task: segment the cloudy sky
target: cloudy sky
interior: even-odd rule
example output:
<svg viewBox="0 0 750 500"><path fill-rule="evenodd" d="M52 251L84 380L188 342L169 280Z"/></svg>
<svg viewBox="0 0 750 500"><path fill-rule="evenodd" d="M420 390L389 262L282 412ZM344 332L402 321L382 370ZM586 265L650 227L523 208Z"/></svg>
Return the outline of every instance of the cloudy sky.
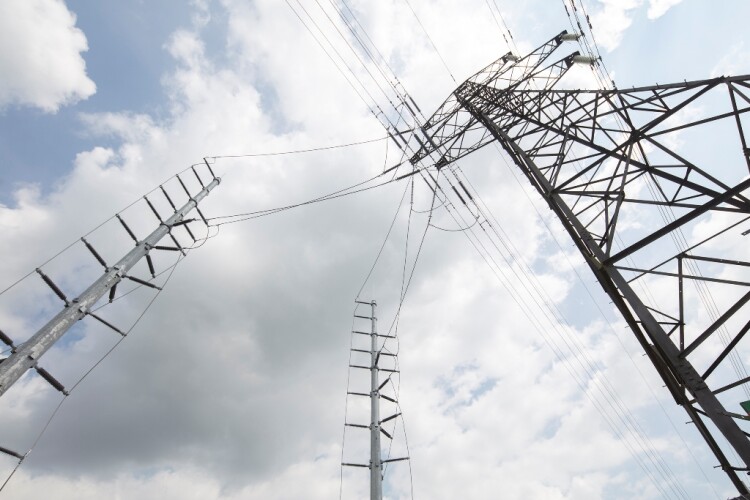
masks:
<svg viewBox="0 0 750 500"><path fill-rule="evenodd" d="M130 283L119 292L133 291L100 312L129 335L79 384L75 385L121 337L90 318L76 326L40 363L73 391L36 443L61 397L37 376L27 375L0 400L0 446L30 454L0 495L10 498L314 499L363 498L368 484L365 470L340 470L344 421L366 424L361 402L345 398L346 391L368 391L360 374L348 370L355 298L377 301L380 330L392 326L405 282L409 284L398 324L399 377L393 377L404 418L396 420L392 456L411 456L387 470L386 497L436 499L726 498L734 492L705 446L671 400L626 329L536 195L495 149L487 148L461 166L512 247L492 270L462 232L425 229L431 198L423 183L395 183L350 196L209 229L195 224L196 248L184 260L168 251L154 257L162 293ZM209 156L222 182L201 205L208 218L291 205L365 181L402 159L365 100L394 115L372 80L338 35L353 41L335 9L349 6L402 85L428 115L460 81L509 50L498 7L521 53L571 27L562 0L408 0L327 2L320 0L122 1L0 0L0 291L0 329L21 343L62 306L33 270L40 265L73 298L102 270L78 239L84 234L110 264L133 245L113 215L119 212L141 239L158 223L141 198L175 174ZM621 87L750 73L749 4L740 0L584 0L606 68ZM366 87L355 91L336 66L306 28L330 38ZM348 429L343 458L350 462L367 462L365 431ZM291 151L359 142L365 144L317 152L272 156L228 156ZM511 291L524 286L511 271L533 275L526 301L514 301ZM444 229L459 229L446 207L436 209L431 223ZM14 469L14 459L0 456L0 481ZM171 179L164 188L183 203L180 186ZM148 196L167 213L160 192ZM140 265L133 274L147 279L148 269Z"/></svg>

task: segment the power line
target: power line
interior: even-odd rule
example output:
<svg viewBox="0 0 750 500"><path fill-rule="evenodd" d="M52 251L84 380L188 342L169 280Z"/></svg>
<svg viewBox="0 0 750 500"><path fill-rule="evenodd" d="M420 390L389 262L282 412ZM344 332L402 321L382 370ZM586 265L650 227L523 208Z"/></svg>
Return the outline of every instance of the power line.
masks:
<svg viewBox="0 0 750 500"><path fill-rule="evenodd" d="M373 143L382 141L388 139L388 136L385 136L376 138L353 142L341 144L311 148L294 150L290 150L274 152L249 153L245 154L234 154L214 155L206 156L206 158L215 159L258 157L267 157L306 153L332 150Z"/></svg>
<svg viewBox="0 0 750 500"><path fill-rule="evenodd" d="M404 1L411 11L420 27L426 36L431 45L436 53L440 59L443 65L450 76L454 83L458 83L456 79L447 64L445 60L427 31L416 12L413 8L408 0L404 0Z"/></svg>

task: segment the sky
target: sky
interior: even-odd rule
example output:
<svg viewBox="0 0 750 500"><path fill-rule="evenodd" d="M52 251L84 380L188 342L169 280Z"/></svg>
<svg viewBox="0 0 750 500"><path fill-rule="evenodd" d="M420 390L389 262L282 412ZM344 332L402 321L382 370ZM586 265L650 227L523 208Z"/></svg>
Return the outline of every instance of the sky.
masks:
<svg viewBox="0 0 750 500"><path fill-rule="evenodd" d="M223 180L200 205L205 216L235 222L208 229L196 223L197 244L183 260L170 251L154 256L161 292L129 283L119 293L132 290L100 313L129 334L124 338L89 318L75 326L39 363L73 391L58 408L61 395L30 373L0 399L0 446L30 453L0 495L15 499L58 498L300 499L365 498L368 482L365 470L341 469L340 462L367 462L366 432L343 428L367 410L346 391L368 392L360 373L349 369L356 298L376 301L380 330L393 331L402 289L407 290L397 325L399 373L390 389L400 403L392 454L411 458L388 467L386 498L474 499L729 498L734 491L706 447L669 396L633 338L539 198L497 150L487 147L460 165L515 250L499 268L531 271L532 284L565 318L539 320L512 299L516 281L497 278L445 209L436 209L427 226L431 197L424 184L402 182L253 219L221 217L296 204L367 180L403 160L377 118L300 21L308 12L331 39L341 41L328 15L349 39L332 3L321 1L124 1L0 0L0 291L0 329L20 344L63 306L34 271L39 266L72 298L102 272L80 239L84 235L110 264L133 245L113 215L118 212L141 239L159 223L142 200L145 193L166 214L166 200L152 190L162 184L175 199L186 200L172 176L193 165L205 176L204 157ZM528 52L570 26L562 0L410 0L346 1L411 98L429 116L460 82L510 49ZM605 65L620 88L750 72L750 38L745 27L750 5L739 0L583 0ZM382 110L390 105L342 43L339 48ZM361 143L344 148L274 156L240 156ZM495 9L500 10L516 45L507 46ZM16 466L11 457L0 457L0 480ZM146 279L149 271L142 263L133 274ZM581 72L576 83L590 86L593 80Z"/></svg>

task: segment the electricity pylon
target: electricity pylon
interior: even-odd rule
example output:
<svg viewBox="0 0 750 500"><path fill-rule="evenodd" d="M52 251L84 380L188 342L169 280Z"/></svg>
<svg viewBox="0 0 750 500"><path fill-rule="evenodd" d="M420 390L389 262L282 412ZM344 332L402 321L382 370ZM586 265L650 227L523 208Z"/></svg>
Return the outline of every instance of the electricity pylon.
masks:
<svg viewBox="0 0 750 500"><path fill-rule="evenodd" d="M564 31L523 58L508 53L460 85L421 128L420 148L410 161L420 168L433 165L440 169L492 142L500 145L548 204L579 250L598 282L614 303L678 405L682 406L741 495L750 497L737 472L750 470L750 442L746 426L748 417L729 410L750 397L739 392L750 379L740 359L741 341L750 328L747 304L750 300L747 228L742 226L750 217L750 150L744 130L750 105L750 76L728 77L627 89L566 90L564 77L575 61L592 64L596 61L573 53L554 61L551 57L565 41L576 37ZM727 456L730 449L740 460L732 463ZM705 137L711 131L714 144Z"/></svg>
<svg viewBox="0 0 750 500"><path fill-rule="evenodd" d="M210 176L210 180L205 184L194 165L191 169L202 190L192 194L183 179L178 175L176 177L189 200L178 209L163 185L159 191L174 211L168 218L163 219L150 199L143 197L160 224L145 238L140 241L119 213L117 218L125 230L135 243L135 247L129 251L116 263L110 266L89 242L82 238L83 243L104 269L104 273L75 298L71 299L40 269L36 269L39 275L64 304L60 311L26 341L17 346L11 336L0 330L0 340L12 349L10 356L0 361L0 397L32 367L56 389L67 396L68 391L53 375L38 365L39 359L80 320L91 317L124 336L126 333L93 312L94 306L107 295L110 303L115 299L118 284L126 279L144 286L159 288L152 283L129 273L138 262L145 258L152 277L157 276L150 253L158 251L185 252L185 248L174 235L174 228L182 227L193 240L197 242L188 224L196 220L185 218L195 209L204 223L209 224L198 207L199 202L209 194L220 182L206 161L204 177ZM0 452L22 459L22 454L0 447ZM167 235L171 239L173 246L159 244Z"/></svg>
<svg viewBox="0 0 750 500"><path fill-rule="evenodd" d="M369 430L370 441L370 459L369 464L343 462L341 466L368 468L370 472L370 500L383 500L383 465L392 462L408 460L408 457L382 459L381 440L381 434L392 440L393 436L383 428L383 424L400 417L399 411L381 420L380 415L380 403L381 397L397 405L397 400L383 393L390 380L390 376L399 370L380 366L381 359L388 357L395 358L394 354L384 351L384 342L395 337L387 334L379 334L377 328L376 301L366 302L356 301L357 304L370 306L370 317L355 313L355 319L369 321L370 325L369 331L360 330L355 328L351 334L369 336L369 349L361 349L352 347L352 352L360 355L367 355L369 359L369 365L355 364L349 364L350 368L370 371L369 393L349 391L348 395L365 397L369 398L370 406L370 421L369 425L346 422L345 426ZM381 381L381 372L389 374Z"/></svg>

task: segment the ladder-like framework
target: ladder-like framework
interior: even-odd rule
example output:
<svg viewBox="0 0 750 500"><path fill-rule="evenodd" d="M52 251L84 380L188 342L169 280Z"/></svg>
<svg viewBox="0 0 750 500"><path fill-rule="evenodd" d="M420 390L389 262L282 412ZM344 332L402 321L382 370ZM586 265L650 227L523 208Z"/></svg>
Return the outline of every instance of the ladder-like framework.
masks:
<svg viewBox="0 0 750 500"><path fill-rule="evenodd" d="M604 290L613 301L679 406L683 407L741 495L749 494L737 472L750 470L750 445L744 416L731 410L750 397L740 392L750 380L738 354L749 352L741 341L750 328L747 304L750 300L750 263L747 258L750 209L750 152L745 131L750 103L750 76L729 77L628 89L564 90L564 76L574 61L587 62L575 52L548 65L547 61L569 36L565 31L522 59L506 55L459 86L423 127L419 151L411 158L415 167L451 168L453 162L494 141L505 150L560 220ZM731 449L741 462L728 458Z"/></svg>

